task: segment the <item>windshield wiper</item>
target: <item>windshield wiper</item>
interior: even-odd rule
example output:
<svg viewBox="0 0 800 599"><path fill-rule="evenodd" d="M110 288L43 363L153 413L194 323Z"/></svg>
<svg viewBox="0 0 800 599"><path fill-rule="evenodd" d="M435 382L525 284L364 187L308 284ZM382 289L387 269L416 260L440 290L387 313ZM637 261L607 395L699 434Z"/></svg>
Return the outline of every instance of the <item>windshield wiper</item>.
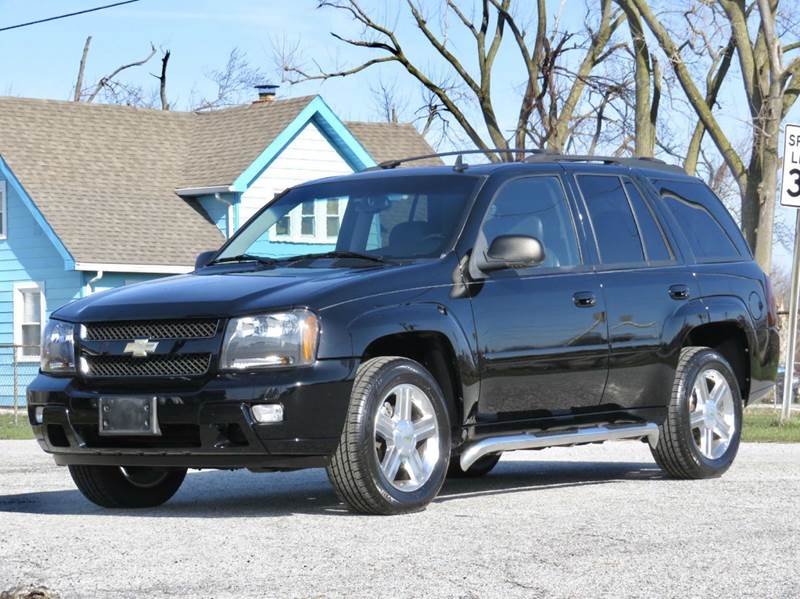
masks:
<svg viewBox="0 0 800 599"><path fill-rule="evenodd" d="M211 264L234 262L256 262L261 265L273 265L277 262L275 259L251 254L240 254L238 255L225 257L214 260Z"/></svg>
<svg viewBox="0 0 800 599"><path fill-rule="evenodd" d="M384 264L389 263L386 259L380 256L357 252L342 250L328 251L330 252L303 254L289 257L282 259L290 263L296 262L304 260L326 258L344 258L359 259Z"/></svg>

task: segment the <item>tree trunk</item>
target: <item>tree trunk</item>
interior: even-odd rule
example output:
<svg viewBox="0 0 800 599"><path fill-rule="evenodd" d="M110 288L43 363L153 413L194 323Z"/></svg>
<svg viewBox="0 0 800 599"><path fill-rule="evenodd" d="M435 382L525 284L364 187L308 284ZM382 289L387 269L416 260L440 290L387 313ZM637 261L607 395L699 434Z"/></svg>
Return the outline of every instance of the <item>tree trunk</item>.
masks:
<svg viewBox="0 0 800 599"><path fill-rule="evenodd" d="M80 102L82 94L86 63L90 47L92 36L88 36L86 39L80 63L74 92L73 101Z"/></svg>

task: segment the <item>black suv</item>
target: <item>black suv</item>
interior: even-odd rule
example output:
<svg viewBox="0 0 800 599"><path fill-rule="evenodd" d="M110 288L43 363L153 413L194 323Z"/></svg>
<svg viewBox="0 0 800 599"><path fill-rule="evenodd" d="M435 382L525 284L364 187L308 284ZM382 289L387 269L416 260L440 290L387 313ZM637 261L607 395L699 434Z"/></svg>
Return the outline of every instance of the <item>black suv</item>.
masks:
<svg viewBox="0 0 800 599"><path fill-rule="evenodd" d="M400 161L363 173L311 182L287 190L256 214L220 251L200 255L194 273L106 291L57 309L45 330L41 372L28 390L29 417L41 447L68 469L84 496L104 507L142 507L163 504L179 489L188 468L245 468L260 472L324 466L340 498L354 511L386 514L422 509L435 497L447 476L479 476L490 471L504 451L627 439L645 440L666 475L682 479L718 476L733 462L739 445L743 407L773 388L778 357L775 309L768 279L756 263L733 219L705 183L659 161L537 154L515 163L429 167L396 169Z"/></svg>

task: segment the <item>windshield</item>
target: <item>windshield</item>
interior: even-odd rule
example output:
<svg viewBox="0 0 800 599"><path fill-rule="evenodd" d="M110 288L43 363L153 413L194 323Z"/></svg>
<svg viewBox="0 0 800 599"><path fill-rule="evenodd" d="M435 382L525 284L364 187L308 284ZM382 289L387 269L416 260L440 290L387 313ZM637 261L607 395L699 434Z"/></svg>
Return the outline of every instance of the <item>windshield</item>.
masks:
<svg viewBox="0 0 800 599"><path fill-rule="evenodd" d="M217 261L244 259L288 259L299 256L310 259L319 254L356 258L353 254L364 254L377 259L406 259L435 257L440 255L452 239L480 179L461 174L415 177L405 176L341 180L303 186L288 191L245 225L218 257Z"/></svg>

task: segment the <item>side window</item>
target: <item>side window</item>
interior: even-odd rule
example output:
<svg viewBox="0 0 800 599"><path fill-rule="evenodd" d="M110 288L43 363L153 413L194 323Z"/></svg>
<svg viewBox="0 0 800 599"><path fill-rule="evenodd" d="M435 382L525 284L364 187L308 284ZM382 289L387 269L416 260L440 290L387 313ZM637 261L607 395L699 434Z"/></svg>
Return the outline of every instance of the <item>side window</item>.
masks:
<svg viewBox="0 0 800 599"><path fill-rule="evenodd" d="M562 184L556 176L537 176L510 181L502 187L488 211L482 230L487 248L496 237L503 235L524 235L534 237L542 243L545 253L545 260L541 266L566 268L578 266L581 261L574 225Z"/></svg>
<svg viewBox="0 0 800 599"><path fill-rule="evenodd" d="M579 175L577 178L580 189L585 199L600 253L600 259L603 264L624 264L645 263L645 257L638 229L620 177L603 175Z"/></svg>
<svg viewBox="0 0 800 599"><path fill-rule="evenodd" d="M716 197L702 183L668 182L660 182L661 194L664 202L682 228L696 258L701 261L707 261L731 259L739 259L742 255L742 249L746 251L746 244L732 219ZM739 242L745 247L739 248L731 235L739 236Z"/></svg>
<svg viewBox="0 0 800 599"><path fill-rule="evenodd" d="M643 237L648 261L655 262L671 261L673 256L659 224L650 208L634 183L626 178L625 187L636 217L639 228Z"/></svg>

